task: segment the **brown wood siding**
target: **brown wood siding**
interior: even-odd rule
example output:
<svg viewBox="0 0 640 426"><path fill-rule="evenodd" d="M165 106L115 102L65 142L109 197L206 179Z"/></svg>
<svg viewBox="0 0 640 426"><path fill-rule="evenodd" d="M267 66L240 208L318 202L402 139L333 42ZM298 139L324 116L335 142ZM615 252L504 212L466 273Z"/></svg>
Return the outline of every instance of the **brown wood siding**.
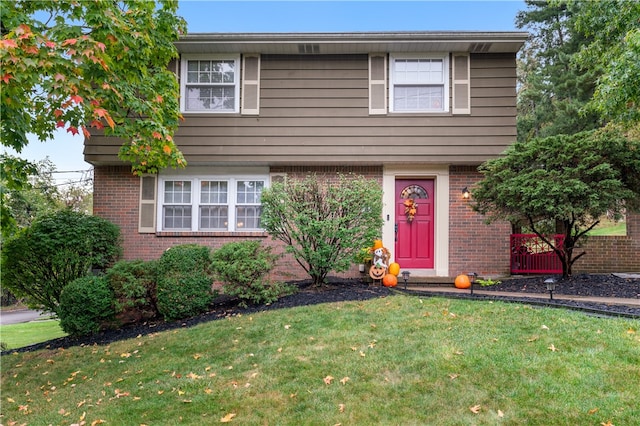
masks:
<svg viewBox="0 0 640 426"><path fill-rule="evenodd" d="M370 115L368 103L368 55L303 56L261 55L260 110L258 116L242 116L238 114L185 114L185 120L174 138L190 164L207 163L228 164L346 164L421 163L478 164L501 153L516 137L516 67L514 54L471 54L471 115L433 114L402 114ZM86 142L85 157L87 161L99 164L117 164L118 142L97 135Z"/></svg>

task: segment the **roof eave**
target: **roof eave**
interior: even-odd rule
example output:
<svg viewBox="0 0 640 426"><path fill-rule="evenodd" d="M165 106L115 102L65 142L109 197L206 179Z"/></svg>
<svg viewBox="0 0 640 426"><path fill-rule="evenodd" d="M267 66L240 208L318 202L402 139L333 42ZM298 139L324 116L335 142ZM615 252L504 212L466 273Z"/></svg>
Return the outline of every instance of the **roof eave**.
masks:
<svg viewBox="0 0 640 426"><path fill-rule="evenodd" d="M307 52L301 46L312 46L311 52L318 54L348 54L378 52L395 52L464 51L486 53L496 53L517 52L527 39L528 33L522 32L448 31L426 32L362 32L340 33L194 33L183 36L175 43L181 53L233 53L298 54Z"/></svg>

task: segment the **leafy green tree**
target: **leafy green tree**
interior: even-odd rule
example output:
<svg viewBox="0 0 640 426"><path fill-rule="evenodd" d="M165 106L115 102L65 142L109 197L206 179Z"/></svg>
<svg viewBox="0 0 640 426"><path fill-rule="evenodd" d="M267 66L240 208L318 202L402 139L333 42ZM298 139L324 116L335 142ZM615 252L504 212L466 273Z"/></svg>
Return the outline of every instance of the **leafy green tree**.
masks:
<svg viewBox="0 0 640 426"><path fill-rule="evenodd" d="M343 272L351 266L362 247L370 246L372 241L379 235L382 225L382 191L378 182L360 176L346 175L338 175L336 178L321 180L315 174L301 179L289 178L283 183L275 183L262 194L262 226L276 239L285 243L287 250L310 276L314 285L322 285L330 271Z"/></svg>
<svg viewBox="0 0 640 426"><path fill-rule="evenodd" d="M640 208L640 139L631 137L613 129L600 129L571 135L562 135L533 139L525 143L516 143L507 149L504 157L489 160L479 168L484 176L473 191L474 209L484 215L489 222L502 219L515 223L524 223L554 250L562 263L564 277L571 275L573 263L587 253L579 250L579 242L584 240L588 231L598 224L600 217L607 213L619 218L626 208ZM550 223L561 223L565 242L561 245L556 242L544 226Z"/></svg>
<svg viewBox="0 0 640 426"><path fill-rule="evenodd" d="M176 77L167 67L178 54L173 43L186 28L184 20L176 15L178 0L139 1L135 0L111 1L41 1L19 0L4 3L0 9L1 34L0 45L0 104L1 116L0 137L3 145L11 147L19 153L28 143L27 134L34 134L42 141L52 138L55 128L63 128L72 135L81 132L88 138L93 131L121 138L123 142L119 155L121 159L131 162L133 173L155 172L160 168L183 165L185 160L172 140L179 121L179 88Z"/></svg>
<svg viewBox="0 0 640 426"><path fill-rule="evenodd" d="M574 58L576 63L583 67L596 67L602 71L590 107L610 120L628 125L637 125L640 121L640 2L625 0L580 1L580 7L576 15L576 27L589 37L589 43L583 45L578 55Z"/></svg>
<svg viewBox="0 0 640 426"><path fill-rule="evenodd" d="M575 16L587 2L526 0L527 10L519 12L516 18L516 25L520 28L528 30L531 35L525 45L519 58L519 68L518 115L517 119L518 141L522 142L535 137L543 137L561 134L571 134L600 127L602 123L596 110L585 113L584 108L592 97L600 70L586 62L578 63L572 59L588 41L586 35L576 29Z"/></svg>
<svg viewBox="0 0 640 426"><path fill-rule="evenodd" d="M59 186L59 202L65 207L74 211L91 214L93 209L92 200L93 202L93 195L92 178L84 176L79 179L80 180L65 182Z"/></svg>
<svg viewBox="0 0 640 426"><path fill-rule="evenodd" d="M86 215L68 210L62 210L40 217L30 226L22 229L15 235L2 244L2 284L17 296L25 297L29 306L56 313L60 302L60 296L64 288L75 279L89 275L93 268L104 269L115 261L121 252L120 241L120 232L117 226L99 217Z"/></svg>
<svg viewBox="0 0 640 426"><path fill-rule="evenodd" d="M48 158L37 163L30 163L12 156L2 154L0 158L2 162L2 174L0 178L0 186L2 193L2 203L1 207L2 213L2 238L5 239L12 235L20 228L29 226L38 215L49 213L61 207L59 199L60 194L53 178L55 167ZM16 185L16 179L21 181Z"/></svg>

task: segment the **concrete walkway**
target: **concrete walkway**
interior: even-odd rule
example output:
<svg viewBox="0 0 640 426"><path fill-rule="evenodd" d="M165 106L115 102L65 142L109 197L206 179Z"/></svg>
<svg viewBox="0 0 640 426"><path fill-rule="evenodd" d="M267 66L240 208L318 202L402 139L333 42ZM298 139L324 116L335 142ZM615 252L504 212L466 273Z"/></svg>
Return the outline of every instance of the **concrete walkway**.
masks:
<svg viewBox="0 0 640 426"><path fill-rule="evenodd" d="M42 312L33 310L25 309L19 309L17 310L12 310L8 311L2 310L0 313L0 325L7 325L12 324L23 323L38 320L47 319L51 317L51 314L46 314Z"/></svg>
<svg viewBox="0 0 640 426"><path fill-rule="evenodd" d="M553 300L568 300L593 303L640 307L640 298L634 298L598 297L557 294L553 293ZM418 293L450 293L456 295L470 295L470 289L458 289L452 286L434 285L425 284L427 285L407 285L406 290ZM480 289L474 287L473 293L477 295L484 295L500 297L521 298L527 298L545 300L551 299L549 293L535 293L513 292L489 291ZM400 282L397 287L404 290L404 285Z"/></svg>

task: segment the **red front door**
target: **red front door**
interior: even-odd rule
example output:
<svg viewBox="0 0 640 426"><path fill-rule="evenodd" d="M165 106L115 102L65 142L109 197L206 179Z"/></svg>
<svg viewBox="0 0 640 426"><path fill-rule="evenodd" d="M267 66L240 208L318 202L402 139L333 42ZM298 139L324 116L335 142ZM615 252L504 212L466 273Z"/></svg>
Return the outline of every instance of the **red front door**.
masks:
<svg viewBox="0 0 640 426"><path fill-rule="evenodd" d="M432 269L434 265L434 222L433 218L434 204L434 179L400 179L396 181L395 192L396 204L395 261L400 264L401 268L423 268ZM406 210L413 203L416 207L414 217L408 217ZM414 200L409 202L405 203L406 200Z"/></svg>

